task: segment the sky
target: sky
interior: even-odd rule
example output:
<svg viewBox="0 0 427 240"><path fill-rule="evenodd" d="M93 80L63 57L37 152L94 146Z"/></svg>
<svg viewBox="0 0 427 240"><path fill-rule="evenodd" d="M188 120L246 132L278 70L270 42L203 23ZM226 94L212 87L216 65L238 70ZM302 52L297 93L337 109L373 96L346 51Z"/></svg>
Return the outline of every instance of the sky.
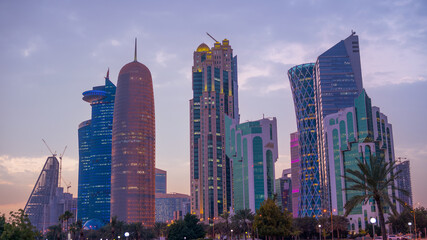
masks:
<svg viewBox="0 0 427 240"><path fill-rule="evenodd" d="M0 1L0 212L4 213L24 207L49 153L41 139L46 140L52 150L61 153L67 147L63 160L63 179L71 185L70 192L76 195L78 180L78 144L77 131L79 123L90 118L90 105L82 100L82 92L103 84L108 67L111 81L116 84L121 67L133 60L134 38L138 37L138 60L149 68L153 77L156 114L156 167L168 170L168 192L190 193L189 101L192 97L191 72L193 53L199 44L205 43L212 47L214 42L205 32L220 41L227 37L238 59L239 103L241 122L256 120L266 117L276 117L278 122L279 158L276 164L276 176L280 175L282 170L290 167L289 134L296 131L295 112L287 72L292 66L315 61L318 56L354 31L359 36L363 84L374 105L379 107L393 125L395 156L410 159L414 202L427 207L427 171L427 107L427 2L407 0L395 1L329 1L307 0L281 1L187 1L133 1L96 0L92 1Z"/></svg>

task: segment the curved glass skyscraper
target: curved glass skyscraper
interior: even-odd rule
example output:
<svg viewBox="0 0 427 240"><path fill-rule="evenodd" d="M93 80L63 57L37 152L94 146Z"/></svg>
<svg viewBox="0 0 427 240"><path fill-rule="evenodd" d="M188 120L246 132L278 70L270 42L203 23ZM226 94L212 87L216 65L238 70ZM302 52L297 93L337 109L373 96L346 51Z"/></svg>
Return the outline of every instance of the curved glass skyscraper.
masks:
<svg viewBox="0 0 427 240"><path fill-rule="evenodd" d="M293 189L293 193L299 195L300 199L298 209L298 215L301 217L310 216L317 216L321 214L321 202L322 200L320 183L319 162L317 152L316 116L315 108L313 72L315 63L309 63L295 66L288 70L288 79L289 77L294 102L298 133L299 133L300 159L293 160L292 164L297 164L298 160L300 163L301 178L300 189Z"/></svg>
<svg viewBox="0 0 427 240"><path fill-rule="evenodd" d="M104 224L109 222L110 218L111 155L111 143L114 105L115 97L116 87L109 79L108 71L105 80L105 85L101 86L96 86L91 90L83 92L83 100L91 104L92 110L91 119L83 122L79 125L78 135L79 139L79 172L78 195L78 218L84 222L94 218L101 220Z"/></svg>
<svg viewBox="0 0 427 240"><path fill-rule="evenodd" d="M112 140L111 190L111 216L117 216L119 220L127 222L142 222L143 225L149 227L154 225L155 217L155 116L153 87L151 74L148 68L143 64L137 61L136 56L136 44L135 46L135 57L134 61L127 64L120 71L118 78L114 116Z"/></svg>

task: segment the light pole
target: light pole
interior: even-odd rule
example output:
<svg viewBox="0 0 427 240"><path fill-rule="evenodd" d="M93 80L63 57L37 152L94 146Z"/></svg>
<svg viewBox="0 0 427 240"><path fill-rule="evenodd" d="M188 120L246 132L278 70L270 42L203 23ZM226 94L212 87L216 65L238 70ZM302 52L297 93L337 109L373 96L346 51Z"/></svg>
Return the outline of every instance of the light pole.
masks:
<svg viewBox="0 0 427 240"><path fill-rule="evenodd" d="M370 222L372 225L373 231L373 235L372 237L374 240L375 236L375 230L374 226L376 225L374 225L376 222L376 218L372 217L370 218Z"/></svg>
<svg viewBox="0 0 427 240"><path fill-rule="evenodd" d="M412 226L412 222L408 222L409 227L410 231L411 236L412 235L411 226Z"/></svg>
<svg viewBox="0 0 427 240"><path fill-rule="evenodd" d="M233 229L231 229L231 240L233 239Z"/></svg>
<svg viewBox="0 0 427 240"><path fill-rule="evenodd" d="M124 235L126 238L126 240L128 240L129 234L129 232L125 232Z"/></svg>
<svg viewBox="0 0 427 240"><path fill-rule="evenodd" d="M319 226L319 240L321 240L321 227L322 227L319 223L318 228Z"/></svg>

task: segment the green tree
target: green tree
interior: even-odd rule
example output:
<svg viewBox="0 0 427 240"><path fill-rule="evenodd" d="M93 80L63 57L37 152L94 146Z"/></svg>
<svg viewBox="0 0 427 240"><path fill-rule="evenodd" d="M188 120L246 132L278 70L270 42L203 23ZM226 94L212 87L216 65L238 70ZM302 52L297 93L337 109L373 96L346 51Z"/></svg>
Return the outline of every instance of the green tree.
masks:
<svg viewBox="0 0 427 240"><path fill-rule="evenodd" d="M64 238L65 237L62 231L62 227L61 224L57 224L59 225L55 225L49 226L46 234L46 238L49 240L59 240Z"/></svg>
<svg viewBox="0 0 427 240"><path fill-rule="evenodd" d="M356 193L345 205L345 215L348 216L355 207L362 203L366 204L370 199L374 199L377 206L383 240L387 240L384 216L384 207L389 206L395 214L397 214L395 206L392 202L391 198L402 203L404 202L394 196L390 197L388 194L388 189L393 187L399 172L395 172L396 165L392 162L385 161L383 156L381 157L375 157L371 155L369 158L364 161L357 160L358 170L346 169L347 174L342 177L350 184L345 190L348 191L353 191ZM405 192L407 191L403 190L401 191ZM395 189L402 190L397 188Z"/></svg>
<svg viewBox="0 0 427 240"><path fill-rule="evenodd" d="M30 222L28 215L27 216L21 208L16 212L11 211L9 219L4 225L4 229L0 237L1 240L27 240L33 239L37 236L36 231L34 227Z"/></svg>
<svg viewBox="0 0 427 240"><path fill-rule="evenodd" d="M244 239L246 240L246 237L247 233L252 232L252 224L254 219L254 215L251 211L250 209L243 209L235 211L237 212L232 217L232 225L234 232L235 230L236 235L244 234Z"/></svg>
<svg viewBox="0 0 427 240"><path fill-rule="evenodd" d="M69 219L74 217L73 213L69 212L71 211L68 211L68 210L63 213L65 214L60 215L59 219L61 222L62 224L65 220L66 224L66 226L65 230L66 236L68 233L68 227Z"/></svg>
<svg viewBox="0 0 427 240"><path fill-rule="evenodd" d="M412 222L413 226L412 230L416 230L413 228L415 227L414 220L414 212L415 210L415 219L417 230L417 232L422 232L424 236L425 234L424 230L427 226L427 211L424 207L420 207L413 210L406 208L399 214L395 215L391 215L388 220L388 223L390 223L393 231L395 233L409 233L409 229L408 222Z"/></svg>
<svg viewBox="0 0 427 240"><path fill-rule="evenodd" d="M301 239L312 238L317 236L317 221L315 218L311 217L305 217L301 218L297 218L293 219L293 227L294 231L299 231Z"/></svg>
<svg viewBox="0 0 427 240"><path fill-rule="evenodd" d="M159 238L163 236L167 235L167 224L163 222L157 222L154 224L153 231L153 232L156 238Z"/></svg>
<svg viewBox="0 0 427 240"><path fill-rule="evenodd" d="M220 219L219 223L215 224L215 228L217 228L220 233L221 236L225 236L224 235L228 238L226 239L230 239L229 234L230 236L231 230L231 216L229 212L224 212L224 213L220 215Z"/></svg>
<svg viewBox="0 0 427 240"><path fill-rule="evenodd" d="M292 217L288 211L282 212L275 202L275 201L271 199L267 199L262 203L260 207L257 211L254 220L254 229L257 229L258 233L262 236L270 238L277 239L277 237L281 237L281 238L289 236L291 231L292 221Z"/></svg>
<svg viewBox="0 0 427 240"><path fill-rule="evenodd" d="M183 240L184 238L188 240L195 239L204 238L206 233L203 227L199 222L199 219L194 215L189 214L185 215L184 220L179 220L175 222L169 227L168 240Z"/></svg>
<svg viewBox="0 0 427 240"><path fill-rule="evenodd" d="M5 228L6 223L6 219L4 214L2 215L0 215L0 236L1 236Z"/></svg>

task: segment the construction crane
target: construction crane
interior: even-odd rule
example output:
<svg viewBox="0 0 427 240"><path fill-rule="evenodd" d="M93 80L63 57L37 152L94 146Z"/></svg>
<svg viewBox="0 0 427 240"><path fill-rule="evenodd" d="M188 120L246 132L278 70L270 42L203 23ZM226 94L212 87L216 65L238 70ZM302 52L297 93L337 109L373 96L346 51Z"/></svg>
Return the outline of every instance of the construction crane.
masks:
<svg viewBox="0 0 427 240"><path fill-rule="evenodd" d="M216 42L219 42L207 32L205 33Z"/></svg>
<svg viewBox="0 0 427 240"><path fill-rule="evenodd" d="M58 183L60 188L61 186L61 180L64 181L64 182L67 187L67 193L68 191L68 190L71 186L71 182L68 184L66 183L64 179L62 179L62 158L65 153L67 147L66 145L62 153L59 157L60 161L59 166L59 170ZM54 158L55 157L57 156L56 151L55 152L55 153L52 151L44 139L42 139L42 140Z"/></svg>
<svg viewBox="0 0 427 240"><path fill-rule="evenodd" d="M62 167L62 158L65 153L65 152L67 148L67 146L65 146L63 153L59 156L60 160L59 173L59 187L61 187L61 183L62 175L61 177ZM67 192L68 190L68 186L66 183L67 187Z"/></svg>
<svg viewBox="0 0 427 240"><path fill-rule="evenodd" d="M57 153L56 155L56 151L54 154L44 139L42 139L42 140L54 158L55 156L56 158Z"/></svg>

